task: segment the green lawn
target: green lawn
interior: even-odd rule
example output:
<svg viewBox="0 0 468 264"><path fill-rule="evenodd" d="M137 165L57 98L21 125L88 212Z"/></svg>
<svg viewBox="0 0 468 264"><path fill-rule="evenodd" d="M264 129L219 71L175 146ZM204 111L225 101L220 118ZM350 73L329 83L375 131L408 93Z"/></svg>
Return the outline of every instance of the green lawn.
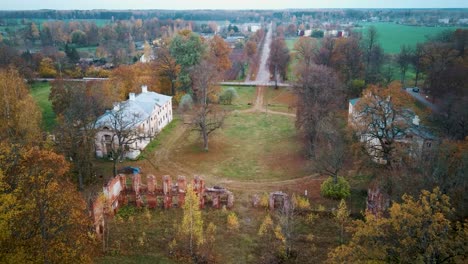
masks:
<svg viewBox="0 0 468 264"><path fill-rule="evenodd" d="M446 30L456 30L458 27L435 27L413 26L402 25L388 22L376 22L372 23L363 23L361 28L356 28L353 30L364 32L371 26L375 26L378 32L379 38L379 42L383 48L386 53L399 53L401 45L409 45L415 47L417 43L421 43L426 41L427 36L433 36L437 34Z"/></svg>
<svg viewBox="0 0 468 264"><path fill-rule="evenodd" d="M220 88L224 91L228 88L232 87L236 89L238 96L238 98L233 101L231 105L224 105L223 108L230 110L240 110L247 109L251 107L252 106L248 104L253 104L255 99L255 94L256 88L253 86L223 86Z"/></svg>
<svg viewBox="0 0 468 264"><path fill-rule="evenodd" d="M157 135L155 139L154 139L146 146L144 150L138 158L138 159L142 160L146 159L150 155L160 146L162 142L166 141L173 131L182 121L181 119L176 116L175 116L173 120Z"/></svg>
<svg viewBox="0 0 468 264"><path fill-rule="evenodd" d="M270 110L287 113L295 113L296 107L295 109L296 101L296 96L294 93L292 88L280 87L276 89L272 87L268 87L266 91L264 100L264 104L267 105L267 109Z"/></svg>
<svg viewBox="0 0 468 264"><path fill-rule="evenodd" d="M88 46L86 47L81 47L77 48L77 51L82 52L86 52L90 53L94 55L96 51L97 47L98 46Z"/></svg>
<svg viewBox="0 0 468 264"><path fill-rule="evenodd" d="M220 179L247 180L290 179L304 176L312 173L307 170L306 160L302 154L302 146L297 136L294 124L295 120L291 117L260 113L231 113L225 121L224 126L210 135L208 152L203 151L199 133L193 132L186 136L187 140L180 142L171 159L197 174L206 175L207 180L215 182Z"/></svg>
<svg viewBox="0 0 468 264"><path fill-rule="evenodd" d="M56 126L55 114L53 111L51 102L49 100L50 89L51 89L50 83L46 82L35 82L30 85L30 91L32 96L36 101L38 105L42 111L42 123L43 129L50 132Z"/></svg>

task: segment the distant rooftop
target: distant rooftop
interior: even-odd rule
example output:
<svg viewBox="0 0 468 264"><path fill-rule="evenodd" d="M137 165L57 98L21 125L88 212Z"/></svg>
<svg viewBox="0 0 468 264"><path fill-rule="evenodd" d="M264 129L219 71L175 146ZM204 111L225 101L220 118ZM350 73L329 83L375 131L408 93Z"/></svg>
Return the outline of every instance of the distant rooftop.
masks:
<svg viewBox="0 0 468 264"><path fill-rule="evenodd" d="M150 91L147 91L147 87L143 85L142 89L142 93L136 95L133 93L129 93L129 99L125 101L114 104L114 108L108 111L98 119L96 126L103 126L110 125L112 118L117 111L122 111L121 116L127 121L124 123L131 123L132 125L136 125L148 119L148 118L152 113L155 109L155 105L161 107L171 100L172 97L154 92Z"/></svg>
<svg viewBox="0 0 468 264"><path fill-rule="evenodd" d="M351 105L355 106L357 102L358 102L360 98L355 98L348 101L352 104Z"/></svg>

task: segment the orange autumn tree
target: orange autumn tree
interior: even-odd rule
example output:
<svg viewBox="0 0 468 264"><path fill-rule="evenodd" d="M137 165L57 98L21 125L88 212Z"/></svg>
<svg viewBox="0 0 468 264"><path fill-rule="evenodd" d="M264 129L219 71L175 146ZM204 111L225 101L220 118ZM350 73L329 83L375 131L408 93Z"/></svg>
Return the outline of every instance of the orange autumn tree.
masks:
<svg viewBox="0 0 468 264"><path fill-rule="evenodd" d="M11 195L8 200L2 200L0 208L0 227L7 226L10 232L4 233L0 238L1 247L0 256L0 262L5 263L91 263L94 250L94 239L92 231L92 223L86 212L86 203L69 180L67 176L69 166L64 157L47 150L41 150L37 147L27 148L19 148L13 145L1 144L0 149L0 167L5 175L1 181L0 196ZM16 159L16 164L10 161ZM9 205L6 211L5 205Z"/></svg>
<svg viewBox="0 0 468 264"><path fill-rule="evenodd" d="M158 76L160 80L161 87L170 86L170 94L175 97L176 94L176 89L178 84L177 79L181 70L181 67L171 55L169 49L166 47L160 47L157 52L157 57L153 65Z"/></svg>
<svg viewBox="0 0 468 264"><path fill-rule="evenodd" d="M112 91L115 96L120 100L125 100L128 98L128 94L132 92L135 93L141 93L141 85L147 85L149 89L154 91L161 92L160 89L157 76L154 73L151 64L138 63L133 65L122 65L112 71L111 75L109 79L106 83L107 88Z"/></svg>
<svg viewBox="0 0 468 264"><path fill-rule="evenodd" d="M209 53L208 55L210 60L212 60L215 65L217 70L221 73L223 73L227 70L231 68L231 62L229 57L231 53L231 49L227 43L220 37L220 36L216 35L209 41Z"/></svg>

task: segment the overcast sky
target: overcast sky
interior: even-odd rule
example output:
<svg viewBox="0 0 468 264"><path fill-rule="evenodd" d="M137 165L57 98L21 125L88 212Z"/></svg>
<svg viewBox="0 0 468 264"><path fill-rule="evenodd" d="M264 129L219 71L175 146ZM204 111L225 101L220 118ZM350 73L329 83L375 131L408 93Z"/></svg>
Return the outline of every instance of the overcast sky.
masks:
<svg viewBox="0 0 468 264"><path fill-rule="evenodd" d="M78 9L182 9L275 9L298 8L468 8L468 0L15 0L0 0L0 9L5 10L24 10L47 9L59 9L63 10Z"/></svg>

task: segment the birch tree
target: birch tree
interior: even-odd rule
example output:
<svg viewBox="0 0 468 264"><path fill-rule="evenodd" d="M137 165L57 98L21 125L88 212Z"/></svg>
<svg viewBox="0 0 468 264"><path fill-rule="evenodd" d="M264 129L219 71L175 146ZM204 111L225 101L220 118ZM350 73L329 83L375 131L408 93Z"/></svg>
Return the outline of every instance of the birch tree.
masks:
<svg viewBox="0 0 468 264"><path fill-rule="evenodd" d="M188 184L183 209L183 217L182 224L180 228L180 232L185 236L188 241L188 245L190 256L194 259L196 252L196 248L204 243L203 228L203 221L200 208L200 201L194 189L193 188L192 184Z"/></svg>

